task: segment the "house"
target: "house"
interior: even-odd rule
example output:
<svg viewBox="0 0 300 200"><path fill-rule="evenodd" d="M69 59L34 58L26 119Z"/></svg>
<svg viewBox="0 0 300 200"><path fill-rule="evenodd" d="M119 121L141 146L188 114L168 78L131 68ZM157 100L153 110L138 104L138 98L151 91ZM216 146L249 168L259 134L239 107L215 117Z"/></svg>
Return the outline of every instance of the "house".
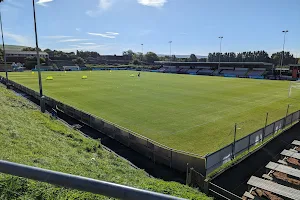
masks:
<svg viewBox="0 0 300 200"><path fill-rule="evenodd" d="M6 53L6 58L7 62L13 63L11 62L19 63L17 62L23 63L25 62L25 58L28 57L36 57L36 51L20 51L10 50L6 50L5 55ZM49 57L48 53L44 52L39 52L40 58L43 58L48 59Z"/></svg>

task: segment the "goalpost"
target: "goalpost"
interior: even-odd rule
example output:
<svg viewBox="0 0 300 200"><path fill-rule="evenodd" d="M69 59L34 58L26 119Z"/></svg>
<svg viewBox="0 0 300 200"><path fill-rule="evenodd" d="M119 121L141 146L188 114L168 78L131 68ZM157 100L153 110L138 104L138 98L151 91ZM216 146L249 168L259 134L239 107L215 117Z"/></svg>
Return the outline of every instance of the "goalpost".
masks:
<svg viewBox="0 0 300 200"><path fill-rule="evenodd" d="M289 88L289 92L288 97L290 98L291 97L293 88L296 89L300 89L300 81L291 81L290 84Z"/></svg>

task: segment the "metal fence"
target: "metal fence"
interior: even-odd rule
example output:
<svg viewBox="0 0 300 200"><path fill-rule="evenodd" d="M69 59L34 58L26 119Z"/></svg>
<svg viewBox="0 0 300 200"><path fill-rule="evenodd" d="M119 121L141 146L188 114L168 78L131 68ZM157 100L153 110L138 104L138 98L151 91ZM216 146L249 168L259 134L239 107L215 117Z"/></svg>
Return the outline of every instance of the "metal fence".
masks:
<svg viewBox="0 0 300 200"><path fill-rule="evenodd" d="M169 199L179 200L183 198L176 197L145 190L135 188L118 184L102 181L75 175L58 172L30 166L15 163L6 161L0 160L0 172L17 176L31 179L48 183L58 185L64 187L81 190L82 191L90 192L116 198L123 199L133 200L148 199L152 200Z"/></svg>
<svg viewBox="0 0 300 200"><path fill-rule="evenodd" d="M53 108L57 107L61 111L85 124L97 130L118 141L124 145L134 150L150 159L155 163L160 163L184 173L188 172L187 171L187 164L192 168L193 168L200 173L205 175L205 158L198 155L177 150L167 147L152 140L125 128L113 123L95 116L91 114L65 104L49 97L45 96L45 104ZM15 88L39 100L40 98L39 93L13 81L9 81L9 84Z"/></svg>
<svg viewBox="0 0 300 200"><path fill-rule="evenodd" d="M267 138L274 135L274 134L295 122L299 121L300 111L295 111L287 116L268 125L230 144L217 151L206 156L206 175L212 172L219 167L235 158L237 156L247 151L249 152L251 147L263 142Z"/></svg>

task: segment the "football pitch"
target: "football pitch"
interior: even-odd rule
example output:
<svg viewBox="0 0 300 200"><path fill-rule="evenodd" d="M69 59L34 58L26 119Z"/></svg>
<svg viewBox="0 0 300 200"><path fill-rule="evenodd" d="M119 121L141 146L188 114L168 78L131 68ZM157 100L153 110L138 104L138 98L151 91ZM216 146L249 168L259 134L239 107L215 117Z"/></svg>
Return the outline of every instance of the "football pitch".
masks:
<svg viewBox="0 0 300 200"><path fill-rule="evenodd" d="M141 72L141 77L137 77L138 71L82 71L80 72L42 72L44 94L77 108L88 112L124 127L158 142L171 148L203 155L213 152L233 141L234 129L234 124L237 123L237 138L240 138L264 126L267 111L269 113L268 124L286 115L287 105L290 104L289 113L298 110L300 106L300 92L293 91L292 98L288 98L289 81L277 81L201 76ZM9 73L10 79L38 91L38 84L37 73L25 72ZM46 76L52 76L53 80L46 81ZM88 79L81 79L85 75Z"/></svg>

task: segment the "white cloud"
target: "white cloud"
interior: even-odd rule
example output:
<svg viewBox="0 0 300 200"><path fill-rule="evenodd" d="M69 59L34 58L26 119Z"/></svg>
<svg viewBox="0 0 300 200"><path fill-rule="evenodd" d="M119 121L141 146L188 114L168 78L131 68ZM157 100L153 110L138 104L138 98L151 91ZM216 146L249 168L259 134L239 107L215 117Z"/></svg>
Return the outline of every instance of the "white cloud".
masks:
<svg viewBox="0 0 300 200"><path fill-rule="evenodd" d="M97 16L98 15L103 11L108 10L112 5L114 0L98 0L98 5L96 10L87 10L86 13L88 16L93 17Z"/></svg>
<svg viewBox="0 0 300 200"><path fill-rule="evenodd" d="M106 38L111 38L112 39L117 37L115 36L120 34L118 33L113 32L99 33L95 33L87 32L87 34L95 36L100 36Z"/></svg>
<svg viewBox="0 0 300 200"><path fill-rule="evenodd" d="M106 10L112 6L112 0L99 0L99 2L98 7L104 10Z"/></svg>
<svg viewBox="0 0 300 200"><path fill-rule="evenodd" d="M75 42L86 41L90 39L78 39L74 38L76 39L69 39L61 40L57 41L60 43L69 42Z"/></svg>
<svg viewBox="0 0 300 200"><path fill-rule="evenodd" d="M158 8L163 7L166 2L167 4L167 0L137 0L138 3L146 6L156 7Z"/></svg>
<svg viewBox="0 0 300 200"><path fill-rule="evenodd" d="M41 38L50 39L61 39L66 38L70 38L73 36L67 36L59 35L56 35L52 36L41 36Z"/></svg>
<svg viewBox="0 0 300 200"><path fill-rule="evenodd" d="M79 32L82 30L79 28L74 29Z"/></svg>
<svg viewBox="0 0 300 200"><path fill-rule="evenodd" d="M47 3L54 1L52 0L37 0L39 1L35 4L37 4L41 6L48 6Z"/></svg>
<svg viewBox="0 0 300 200"><path fill-rule="evenodd" d="M95 45L97 43L79 43L82 45Z"/></svg>
<svg viewBox="0 0 300 200"><path fill-rule="evenodd" d="M15 41L15 44L25 46L32 46L34 45L33 41L29 38L25 36L11 33L9 32L4 32L4 37L10 38L10 39Z"/></svg>
<svg viewBox="0 0 300 200"><path fill-rule="evenodd" d="M119 35L119 33L113 32L106 32L106 34L115 35Z"/></svg>

